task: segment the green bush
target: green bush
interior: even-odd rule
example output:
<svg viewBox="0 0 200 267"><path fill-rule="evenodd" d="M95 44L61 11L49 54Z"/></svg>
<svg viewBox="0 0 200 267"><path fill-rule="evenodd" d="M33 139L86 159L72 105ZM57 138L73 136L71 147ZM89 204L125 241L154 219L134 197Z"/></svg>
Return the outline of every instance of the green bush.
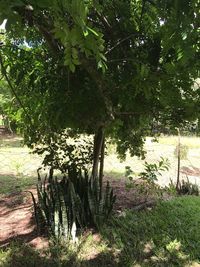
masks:
<svg viewBox="0 0 200 267"><path fill-rule="evenodd" d="M75 137L69 130L65 130L59 134L55 133L43 139L40 144L34 147L34 153L44 156L43 163L44 166L52 167L62 172L63 173L67 172L68 167L75 164L77 168L82 169L87 169L92 166L93 154L93 140L87 137L81 137L78 133Z"/></svg>

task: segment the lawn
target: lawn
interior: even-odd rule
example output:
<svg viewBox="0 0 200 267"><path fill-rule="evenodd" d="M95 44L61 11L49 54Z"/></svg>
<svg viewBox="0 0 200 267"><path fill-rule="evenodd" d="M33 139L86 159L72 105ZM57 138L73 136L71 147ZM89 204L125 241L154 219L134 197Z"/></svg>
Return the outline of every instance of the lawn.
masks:
<svg viewBox="0 0 200 267"><path fill-rule="evenodd" d="M35 185L37 181L37 170L41 165L42 159L36 155L31 154L29 149L23 145L23 141L21 137L16 136L12 137L8 136L6 137L0 138L0 194L7 194L23 190Z"/></svg>
<svg viewBox="0 0 200 267"><path fill-rule="evenodd" d="M42 158L34 154L31 154L29 149L25 146L23 146L23 139L19 137L7 138L0 138L0 193L7 193L11 192L17 188L18 190L22 190L32 185L34 186L37 180L37 169L41 166ZM135 157L130 157L127 153L127 157L125 161L121 161L117 156L113 145L108 148L108 154L105 158L105 177L108 178L120 179L124 177L125 173L125 167L130 166L134 172L136 177L143 169L144 162L154 163L159 161L161 157L167 158L170 163L170 168L168 172L164 172L162 176L158 177L158 181L161 186L169 184L171 178L175 182L177 175L177 159L175 155L175 150L177 143L177 136L170 136L168 137L160 137L157 142L152 142L153 138L147 138L145 145L146 155L146 159L142 160ZM183 171L181 174L181 178L185 179L187 175L192 182L200 184L200 170L199 166L200 158L200 137L181 137L181 143L188 147L188 151L186 157L181 162L181 166Z"/></svg>
<svg viewBox="0 0 200 267"><path fill-rule="evenodd" d="M189 147L190 149L195 148L200 148L200 139L199 137L191 136L182 136L181 139L181 143ZM158 138L160 144L171 145L176 145L178 141L178 137L176 136L161 136L160 138L159 136L159 140Z"/></svg>

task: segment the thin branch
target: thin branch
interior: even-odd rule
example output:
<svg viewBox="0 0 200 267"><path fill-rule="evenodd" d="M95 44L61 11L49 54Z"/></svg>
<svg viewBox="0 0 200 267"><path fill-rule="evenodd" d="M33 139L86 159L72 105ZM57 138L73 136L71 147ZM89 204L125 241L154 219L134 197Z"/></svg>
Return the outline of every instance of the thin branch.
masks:
<svg viewBox="0 0 200 267"><path fill-rule="evenodd" d="M118 58L120 59L116 59L108 60L107 63L122 62L126 62L130 61L131 63L131 61L139 63L144 65L145 63L142 61L135 58ZM151 65L146 63L147 66L149 66Z"/></svg>
<svg viewBox="0 0 200 267"><path fill-rule="evenodd" d="M120 40L112 47L105 53L106 55L116 48L117 47L122 43L128 40L129 39L134 36L138 36L142 34L136 33L134 33L128 36L123 39Z"/></svg>
<svg viewBox="0 0 200 267"><path fill-rule="evenodd" d="M95 9L97 17L99 18L103 25L108 31L109 32L111 32L112 28L106 17L102 15L96 10Z"/></svg>

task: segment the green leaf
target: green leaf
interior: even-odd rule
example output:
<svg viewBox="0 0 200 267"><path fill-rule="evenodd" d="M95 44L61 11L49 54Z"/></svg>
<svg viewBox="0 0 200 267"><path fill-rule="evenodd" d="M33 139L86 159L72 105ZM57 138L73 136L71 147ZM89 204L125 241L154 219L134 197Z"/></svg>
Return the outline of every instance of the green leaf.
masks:
<svg viewBox="0 0 200 267"><path fill-rule="evenodd" d="M93 29L87 26L87 29L91 32L96 36L99 36L99 34Z"/></svg>
<svg viewBox="0 0 200 267"><path fill-rule="evenodd" d="M69 66L69 67L72 73L73 72L74 74L75 70L75 66L72 62Z"/></svg>

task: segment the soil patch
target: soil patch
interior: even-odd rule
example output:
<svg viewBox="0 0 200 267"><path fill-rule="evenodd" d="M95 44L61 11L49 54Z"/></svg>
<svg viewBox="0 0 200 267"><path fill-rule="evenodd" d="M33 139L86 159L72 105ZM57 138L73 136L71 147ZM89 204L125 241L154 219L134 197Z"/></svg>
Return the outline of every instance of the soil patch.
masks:
<svg viewBox="0 0 200 267"><path fill-rule="evenodd" d="M47 240L42 237L38 237L33 214L33 207L31 198L28 193L18 192L20 193L14 193L8 196L0 198L0 247L4 247L8 245L11 241L16 240L20 240L25 242L37 248L41 248L47 246ZM31 191L35 194L34 190Z"/></svg>

